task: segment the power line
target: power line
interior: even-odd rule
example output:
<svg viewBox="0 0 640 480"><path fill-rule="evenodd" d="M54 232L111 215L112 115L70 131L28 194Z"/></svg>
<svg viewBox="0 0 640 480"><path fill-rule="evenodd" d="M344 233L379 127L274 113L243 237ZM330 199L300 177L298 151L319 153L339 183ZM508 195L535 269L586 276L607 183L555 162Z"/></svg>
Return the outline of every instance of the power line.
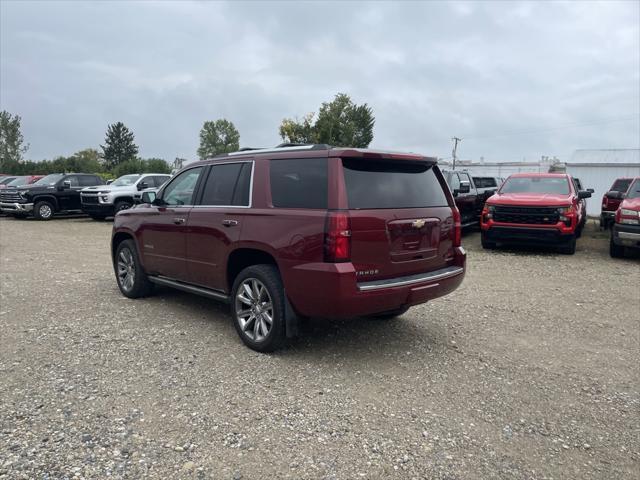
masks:
<svg viewBox="0 0 640 480"><path fill-rule="evenodd" d="M576 128L595 125L599 125L611 123L623 122L640 119L640 115L635 115L631 116L623 117L618 118L586 123L571 124L563 126L552 127L544 129L528 131L513 132L495 135L481 136L465 136L466 139L471 139L475 140L480 139L485 139L500 138L512 136L526 135L551 132L564 129Z"/></svg>

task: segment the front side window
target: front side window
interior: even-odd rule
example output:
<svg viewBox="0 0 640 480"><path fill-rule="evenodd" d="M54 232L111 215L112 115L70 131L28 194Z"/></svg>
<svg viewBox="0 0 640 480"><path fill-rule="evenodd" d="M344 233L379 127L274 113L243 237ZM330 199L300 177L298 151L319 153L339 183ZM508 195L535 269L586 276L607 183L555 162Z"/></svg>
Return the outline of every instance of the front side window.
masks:
<svg viewBox="0 0 640 480"><path fill-rule="evenodd" d="M128 174L130 175L125 175L120 177L114 181L111 185L114 186L118 187L125 186L130 186L134 184L140 177L140 175L138 174Z"/></svg>
<svg viewBox="0 0 640 480"><path fill-rule="evenodd" d="M79 180L78 176L74 175L70 176L69 176L64 179L64 182L69 182L70 186L72 187L76 187L80 186Z"/></svg>
<svg viewBox="0 0 640 480"><path fill-rule="evenodd" d="M448 177L448 182L447 182L452 192L459 189L460 187L460 180L457 173L450 173Z"/></svg>
<svg viewBox="0 0 640 480"><path fill-rule="evenodd" d="M147 185L146 186L145 188L149 188L156 187L155 177L151 176L147 176L142 178L138 184L138 189L140 185L141 184L143 183Z"/></svg>
<svg viewBox="0 0 640 480"><path fill-rule="evenodd" d="M163 192L162 199L165 205L172 206L193 205L193 199L198 179L202 171L202 167L196 167L181 173L168 185Z"/></svg>
<svg viewBox="0 0 640 480"><path fill-rule="evenodd" d="M252 164L246 162L244 163L237 163L214 165L211 168L204 187L201 202L202 205L216 206L249 206L250 177Z"/></svg>
<svg viewBox="0 0 640 480"><path fill-rule="evenodd" d="M326 209L328 204L328 173L327 158L310 158L306 159L270 160L270 182L273 207L291 208Z"/></svg>
<svg viewBox="0 0 640 480"><path fill-rule="evenodd" d="M65 175L61 174L51 174L42 178L33 184L35 185L39 185L48 186L54 185Z"/></svg>
<svg viewBox="0 0 640 480"><path fill-rule="evenodd" d="M566 177L509 177L502 186L500 192L501 194L516 193L529 193L550 194L567 195L570 193L568 181Z"/></svg>
<svg viewBox="0 0 640 480"><path fill-rule="evenodd" d="M166 183L171 177L169 176L156 176L154 177L155 185L156 187L160 187Z"/></svg>

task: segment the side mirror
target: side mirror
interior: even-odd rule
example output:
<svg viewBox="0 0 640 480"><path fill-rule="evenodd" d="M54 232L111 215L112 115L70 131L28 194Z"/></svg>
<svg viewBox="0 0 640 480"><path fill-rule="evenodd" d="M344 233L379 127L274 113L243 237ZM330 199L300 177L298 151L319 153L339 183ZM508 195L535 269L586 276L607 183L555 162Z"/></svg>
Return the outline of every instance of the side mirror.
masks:
<svg viewBox="0 0 640 480"><path fill-rule="evenodd" d="M137 190L140 191L150 187L148 185L146 182L139 182L137 185Z"/></svg>
<svg viewBox="0 0 640 480"><path fill-rule="evenodd" d="M580 199L584 199L589 198L592 196L592 192L583 190L578 192L578 198Z"/></svg>
<svg viewBox="0 0 640 480"><path fill-rule="evenodd" d="M586 188L586 191L592 194L596 191L592 188L588 188L587 190Z"/></svg>
<svg viewBox="0 0 640 480"><path fill-rule="evenodd" d="M111 185L109 184L113 183L114 180L107 180L106 183L106 185Z"/></svg>
<svg viewBox="0 0 640 480"><path fill-rule="evenodd" d="M461 181L460 186L458 190L459 193L469 193L470 191L470 182L466 181Z"/></svg>
<svg viewBox="0 0 640 480"><path fill-rule="evenodd" d="M142 203L147 204L156 204L156 192L148 191L150 192L143 192L141 198Z"/></svg>
<svg viewBox="0 0 640 480"><path fill-rule="evenodd" d="M61 185L59 183L58 188L58 190L62 191L63 190L70 189L71 187L71 182L69 181L63 181Z"/></svg>

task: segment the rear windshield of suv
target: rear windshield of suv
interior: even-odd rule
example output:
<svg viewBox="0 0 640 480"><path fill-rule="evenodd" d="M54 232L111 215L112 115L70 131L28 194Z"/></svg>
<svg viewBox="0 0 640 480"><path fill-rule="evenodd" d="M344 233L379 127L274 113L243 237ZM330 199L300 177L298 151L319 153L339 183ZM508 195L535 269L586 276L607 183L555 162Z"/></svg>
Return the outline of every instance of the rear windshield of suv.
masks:
<svg viewBox="0 0 640 480"><path fill-rule="evenodd" d="M570 193L568 181L566 177L511 177L506 180L499 192L503 194L510 193L529 193L552 194L567 195Z"/></svg>
<svg viewBox="0 0 640 480"><path fill-rule="evenodd" d="M442 187L435 174L433 166L418 162L376 161L343 158L342 162L349 206L350 209L418 208L426 207L447 206L448 202Z"/></svg>

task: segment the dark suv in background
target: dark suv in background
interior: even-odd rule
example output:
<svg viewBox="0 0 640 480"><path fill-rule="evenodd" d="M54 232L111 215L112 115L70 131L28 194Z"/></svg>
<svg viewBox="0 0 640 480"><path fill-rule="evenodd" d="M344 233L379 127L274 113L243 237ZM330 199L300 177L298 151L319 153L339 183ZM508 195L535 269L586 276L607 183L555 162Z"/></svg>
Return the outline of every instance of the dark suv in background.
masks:
<svg viewBox="0 0 640 480"><path fill-rule="evenodd" d="M337 318L362 316L393 317L406 312L409 307L452 292L464 278L466 254L460 245L460 216L434 158L361 149L332 148L322 144L231 153L187 166L156 193L144 193L146 203L116 214L112 239L112 257L118 286L124 295L131 298L147 295L154 284L166 285L230 303L235 327L244 343L257 351L269 351L281 346L286 337L296 334L298 316Z"/></svg>
<svg viewBox="0 0 640 480"><path fill-rule="evenodd" d="M5 213L18 217L25 217L32 214L37 220L49 220L57 213L81 212L80 190L87 187L106 184L104 180L98 175L78 173L58 173L48 175L32 184L14 188L3 189L0 193L0 209Z"/></svg>
<svg viewBox="0 0 640 480"><path fill-rule="evenodd" d="M632 178L617 178L614 182L609 190L603 195L601 206L600 227L604 229L611 227L615 222L615 215L631 184L634 179Z"/></svg>

